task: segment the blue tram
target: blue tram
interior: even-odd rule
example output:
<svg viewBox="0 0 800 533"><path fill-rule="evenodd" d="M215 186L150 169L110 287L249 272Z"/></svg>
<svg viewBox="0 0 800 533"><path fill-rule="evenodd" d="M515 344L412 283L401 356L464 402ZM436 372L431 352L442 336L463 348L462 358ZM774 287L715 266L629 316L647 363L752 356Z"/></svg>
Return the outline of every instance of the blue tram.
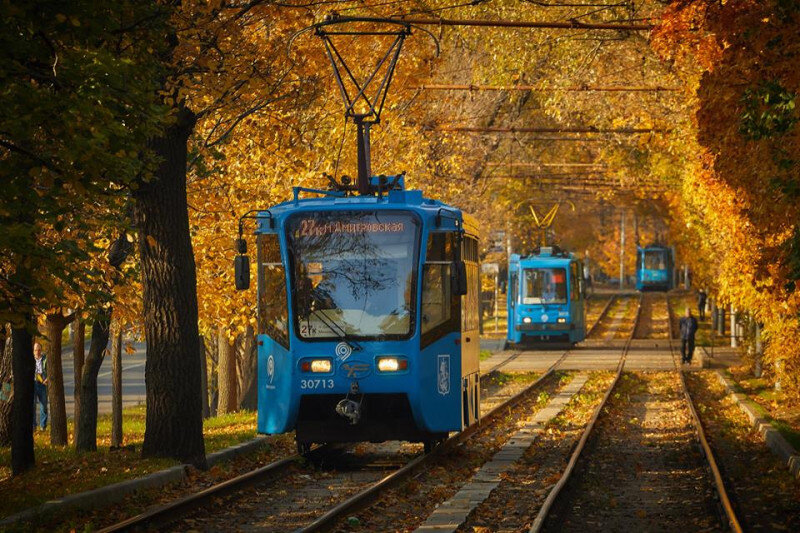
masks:
<svg viewBox="0 0 800 533"><path fill-rule="evenodd" d="M403 176L397 176L386 186L388 179L372 177L370 194L350 195L336 190L328 191L294 188L294 199L257 213L258 297L258 433L273 434L295 431L299 450L305 453L312 443L400 440L425 442L426 448L477 421L479 414L479 309L478 231L474 219L455 208L424 197L420 190L405 190ZM249 263L237 271L249 279Z"/></svg>
<svg viewBox="0 0 800 533"><path fill-rule="evenodd" d="M562 251L556 247L541 247L528 257L512 254L509 261L507 309L508 315L507 344L521 344L533 341L564 341L575 343L584 340L586 333L584 301L585 293L581 262L571 253Z"/></svg>
<svg viewBox="0 0 800 533"><path fill-rule="evenodd" d="M636 276L636 289L641 291L652 290L659 290L666 291L671 290L674 286L674 262L672 249L668 247L659 245L653 245L644 247L637 247Z"/></svg>

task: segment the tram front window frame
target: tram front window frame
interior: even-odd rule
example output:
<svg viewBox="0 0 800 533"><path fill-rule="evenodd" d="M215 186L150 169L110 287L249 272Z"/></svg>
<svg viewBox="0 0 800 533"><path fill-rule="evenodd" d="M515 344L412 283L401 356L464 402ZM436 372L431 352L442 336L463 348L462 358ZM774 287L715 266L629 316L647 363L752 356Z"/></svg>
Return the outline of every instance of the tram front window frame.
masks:
<svg viewBox="0 0 800 533"><path fill-rule="evenodd" d="M525 305L539 305L562 304L568 303L567 279L567 269L563 267L542 267L538 268L526 268L523 270L522 283L522 303ZM548 286L552 286L552 290L548 290Z"/></svg>
<svg viewBox="0 0 800 533"><path fill-rule="evenodd" d="M415 333L419 252L422 221L410 210L348 210L305 211L291 215L286 222L286 235L295 335L305 342L335 341L341 339L364 340L403 340L411 338Z"/></svg>

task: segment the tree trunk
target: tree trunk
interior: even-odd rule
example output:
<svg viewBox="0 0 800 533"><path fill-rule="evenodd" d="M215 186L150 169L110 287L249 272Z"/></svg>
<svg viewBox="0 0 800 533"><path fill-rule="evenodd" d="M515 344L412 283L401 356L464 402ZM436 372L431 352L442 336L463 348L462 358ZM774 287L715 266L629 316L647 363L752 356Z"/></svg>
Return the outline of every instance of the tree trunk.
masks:
<svg viewBox="0 0 800 533"><path fill-rule="evenodd" d="M225 331L220 330L218 337L219 351L218 361L219 385L219 395L218 412L222 414L235 412L238 406L237 395L236 352L235 348L229 342L228 337Z"/></svg>
<svg viewBox="0 0 800 533"><path fill-rule="evenodd" d="M241 353L237 359L239 363L238 370L240 398L239 399L239 408L252 411L257 409L257 346L253 328L248 326L245 333L240 337L241 341L240 343Z"/></svg>
<svg viewBox="0 0 800 533"><path fill-rule="evenodd" d="M120 323L114 330L111 353L112 357L112 402L111 447L116 448L121 447L123 442L122 419L122 363L121 359L122 349L122 328Z"/></svg>
<svg viewBox="0 0 800 533"><path fill-rule="evenodd" d="M98 402L97 377L104 358L109 336L111 310L100 311L92 326L92 336L89 349L84 362L81 380L81 399L79 417L76 421L76 450L81 451L96 451L97 447L96 443Z"/></svg>
<svg viewBox="0 0 800 533"><path fill-rule="evenodd" d="M209 402L210 416L216 416L218 413L219 385L218 387L219 379L218 365L219 359L219 343L215 341L207 343L207 349L206 353L210 364L209 387Z"/></svg>
<svg viewBox="0 0 800 533"><path fill-rule="evenodd" d="M206 352L206 344L204 336L200 336L199 342L200 346L201 387L202 401L202 414L204 420L210 417L209 393L208 386L208 376Z"/></svg>
<svg viewBox="0 0 800 533"><path fill-rule="evenodd" d="M18 475L35 466L33 432L33 416L34 378L35 366L33 354L33 339L31 333L35 328L32 315L27 315L25 321L21 324L12 328L12 344L13 395L11 462L13 475Z"/></svg>
<svg viewBox="0 0 800 533"><path fill-rule="evenodd" d="M75 332L73 340L74 393L74 409L73 418L77 428L77 422L80 417L81 385L81 378L83 370L85 354L85 322L78 316L74 325ZM76 435L74 439L76 442Z"/></svg>
<svg viewBox="0 0 800 533"><path fill-rule="evenodd" d="M50 431L50 440L52 446L67 446L68 440L62 358L62 332L75 316L73 315L66 317L59 312L46 315L45 329L50 348L47 363L47 391L49 407Z"/></svg>
<svg viewBox="0 0 800 533"><path fill-rule="evenodd" d="M7 446L11 444L11 427L13 399L12 362L12 343L9 329L4 323L0 329L0 446Z"/></svg>
<svg viewBox="0 0 800 533"><path fill-rule="evenodd" d="M186 187L187 143L197 118L187 108L180 106L174 123L161 136L148 143L161 161L151 180L140 183L135 192L135 214L142 270L144 330L147 343L146 376L146 427L142 453L144 457L163 456L205 467L205 458L200 381L198 314L195 265L189 229Z"/></svg>

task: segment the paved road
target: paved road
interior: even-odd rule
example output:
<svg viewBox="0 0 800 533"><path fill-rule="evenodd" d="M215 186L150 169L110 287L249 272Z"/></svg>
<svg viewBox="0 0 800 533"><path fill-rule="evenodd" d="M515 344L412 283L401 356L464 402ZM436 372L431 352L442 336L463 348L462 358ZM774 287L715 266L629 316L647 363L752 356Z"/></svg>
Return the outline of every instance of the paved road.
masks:
<svg viewBox="0 0 800 533"><path fill-rule="evenodd" d="M123 353L122 360L123 370L122 374L123 396L123 406L143 404L146 398L144 373L145 367L145 343L134 343L135 352L131 354ZM111 358L108 354L104 359L98 377L98 412L103 413L111 413ZM66 407L68 416L72 417L74 413L74 362L71 348L64 350L63 358L63 367L65 386Z"/></svg>

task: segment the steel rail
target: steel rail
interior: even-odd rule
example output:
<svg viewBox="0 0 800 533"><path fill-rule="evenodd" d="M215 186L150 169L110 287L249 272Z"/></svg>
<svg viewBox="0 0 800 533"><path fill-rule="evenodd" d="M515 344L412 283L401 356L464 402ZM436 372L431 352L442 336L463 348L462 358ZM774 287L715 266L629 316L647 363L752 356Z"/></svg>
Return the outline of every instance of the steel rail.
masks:
<svg viewBox="0 0 800 533"><path fill-rule="evenodd" d="M671 354L678 373L680 377L680 381L684 396L687 402L702 450L712 474L719 499L730 529L736 533L742 533L742 529L730 499L720 470L708 441L701 421L686 383L685 373L678 364L673 342L673 338L672 307L667 294L665 294L670 321L669 332L670 336L669 343Z"/></svg>
<svg viewBox="0 0 800 533"><path fill-rule="evenodd" d="M612 305L616 299L616 295L612 295L611 297L605 305L597 319L587 333L585 338L590 338L597 329L602 320L606 317Z"/></svg>
<svg viewBox="0 0 800 533"><path fill-rule="evenodd" d="M295 531L305 533L330 530L347 514L364 508L377 499L381 492L404 480L432 461L443 453L452 449L470 438L487 425L506 415L518 404L527 397L543 383L545 379L552 375L571 350L566 350L536 381L505 402L495 407L475 423L462 431L449 438L430 453L414 459L398 470L344 501L329 510L309 524Z"/></svg>
<svg viewBox="0 0 800 533"><path fill-rule="evenodd" d="M273 462L269 464L207 488L201 491L158 506L153 507L140 514L99 530L98 533L107 533L123 531L128 531L170 523L206 504L215 498L239 491L252 485L266 482L286 476L296 464L304 458L299 455L294 455ZM312 455L319 455L332 448L328 445L321 445L312 450Z"/></svg>
<svg viewBox="0 0 800 533"><path fill-rule="evenodd" d="M602 411L622 375L627 355L640 319L642 307L642 295L640 295L638 307L631 332L623 348L621 357L617 367L614 379L600 403L596 408L581 437L560 479L551 490L539 511L529 531L533 533L541 531L548 515L558 496L568 481L575 468L577 462Z"/></svg>

